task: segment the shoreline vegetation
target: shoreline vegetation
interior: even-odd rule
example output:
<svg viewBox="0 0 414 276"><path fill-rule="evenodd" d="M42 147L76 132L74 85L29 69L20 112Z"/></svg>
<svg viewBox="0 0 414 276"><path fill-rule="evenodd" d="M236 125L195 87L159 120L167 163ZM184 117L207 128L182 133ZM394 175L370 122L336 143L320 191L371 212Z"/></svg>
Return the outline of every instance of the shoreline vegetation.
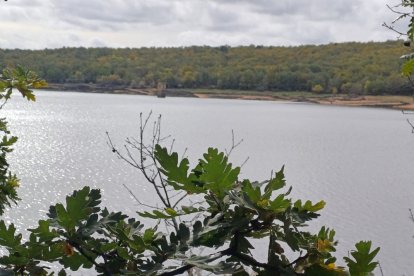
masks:
<svg viewBox="0 0 414 276"><path fill-rule="evenodd" d="M247 90L203 89L199 88L195 89L166 89L160 92L157 88L132 88L121 86L98 86L94 84L75 84L71 83L65 84L55 84L51 83L46 90L67 91L93 93L123 94L153 96L170 97L216 98L223 99L257 100L272 101L301 102L327 105L352 106L386 108L401 110L414 110L414 96L400 95L360 95L338 94L322 94L304 91L290 92L261 91Z"/></svg>
<svg viewBox="0 0 414 276"><path fill-rule="evenodd" d="M359 43L354 42L286 47L256 45L233 47L226 45L215 47L208 46L131 48L70 48L36 50L0 49L0 63L16 66L30 67L50 84L50 89L65 91L151 95L161 97L187 97L302 102L332 105L381 107L414 111L413 86L401 72L404 62L399 57L406 55L408 50L403 40L392 41Z"/></svg>

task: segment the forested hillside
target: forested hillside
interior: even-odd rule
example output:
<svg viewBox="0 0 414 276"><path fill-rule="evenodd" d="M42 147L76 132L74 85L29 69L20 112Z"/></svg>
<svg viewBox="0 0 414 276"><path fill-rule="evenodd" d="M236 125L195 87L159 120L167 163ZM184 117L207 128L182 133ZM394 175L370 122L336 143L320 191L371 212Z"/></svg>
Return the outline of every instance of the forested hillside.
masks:
<svg viewBox="0 0 414 276"><path fill-rule="evenodd" d="M211 88L226 89L288 91L312 91L316 93L381 94L412 94L408 81L399 74L402 61L398 58L407 52L400 41L389 41L380 43L345 43L316 46L282 47L270 47L256 46L234 47L225 46L217 47L151 48L132 49L128 48L117 49L105 48L71 48L36 50L0 50L0 66L24 65L31 68L50 83L84 83L107 87L130 87L134 88L155 87L158 82L165 82L168 88Z"/></svg>

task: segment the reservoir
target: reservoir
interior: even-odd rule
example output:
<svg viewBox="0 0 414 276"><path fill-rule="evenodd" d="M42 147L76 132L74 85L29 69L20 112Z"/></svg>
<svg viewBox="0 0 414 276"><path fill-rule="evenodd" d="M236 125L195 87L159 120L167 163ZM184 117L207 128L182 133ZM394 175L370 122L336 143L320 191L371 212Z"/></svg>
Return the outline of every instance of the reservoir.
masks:
<svg viewBox="0 0 414 276"><path fill-rule="evenodd" d="M37 91L37 100L34 104L23 99L16 94L2 111L2 117L8 117L10 131L19 138L10 157L11 168L21 180L19 195L22 199L17 206L7 211L3 218L16 224L21 231L36 225L39 219L44 219L50 205L64 200L67 194L86 185L103 190L103 204L113 211L122 211L134 216L136 211L142 210L123 185L127 185L136 195L145 200L155 202L155 195L139 172L117 158L111 151L107 143L106 131L118 147L122 147L126 138L139 136L139 114L153 112L153 119L162 114L162 133L175 139L174 148L180 155L185 151L193 165L208 147L216 147L223 151L231 146L233 130L237 141L243 139L242 143L235 149L230 158L233 164L240 165L249 158L242 168L242 177L261 181L269 178L272 170L279 170L284 164L287 186L293 186L292 198L297 199L324 200L327 204L320 217L309 225L315 231L324 225L335 229L340 242L336 256L340 263L358 240L372 240L374 246L380 246L381 250L378 256L384 275L411 275L414 270L414 223L411 219L409 209L414 207L414 135L406 121L407 116L396 110L374 108L327 106L302 103L186 98L160 98L144 96Z"/></svg>

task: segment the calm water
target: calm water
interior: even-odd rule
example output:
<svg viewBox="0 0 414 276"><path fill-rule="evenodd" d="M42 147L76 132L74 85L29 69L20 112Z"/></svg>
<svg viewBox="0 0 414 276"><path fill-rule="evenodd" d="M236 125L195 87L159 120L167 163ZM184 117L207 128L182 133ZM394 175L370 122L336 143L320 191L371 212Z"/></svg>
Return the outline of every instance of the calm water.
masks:
<svg viewBox="0 0 414 276"><path fill-rule="evenodd" d="M85 185L102 188L105 203L111 210L122 210L132 215L139 209L121 184L126 184L143 198L150 199L155 197L139 173L117 159L111 152L106 142L106 130L110 133L115 143L122 146L125 137L137 137L139 123L138 118L140 112L162 114L163 134L171 134L176 140L175 147L180 153L188 146L188 156L194 160L210 146L228 148L231 142L231 130L244 141L232 155L233 164L241 164L247 156L251 159L242 169L243 177L261 180L269 177L271 171L286 165L287 184L293 186L293 197L314 200L324 199L328 204L319 221L311 225L314 230L325 224L336 229L338 238L341 242L337 256L344 256L357 240L373 240L376 245L381 247L379 258L385 275L412 275L414 270L414 223L410 221L408 208L414 208L414 137L405 121L404 115L397 111L381 109L339 107L292 103L229 100L178 98L161 99L141 96L47 92L39 91L37 103L31 103L15 97L2 112L7 116L13 133L20 138L11 159L12 168L23 181L19 193L22 199L18 206L7 212L6 219L14 222L22 229L35 225L38 219L45 217L49 205L63 200L66 194Z"/></svg>

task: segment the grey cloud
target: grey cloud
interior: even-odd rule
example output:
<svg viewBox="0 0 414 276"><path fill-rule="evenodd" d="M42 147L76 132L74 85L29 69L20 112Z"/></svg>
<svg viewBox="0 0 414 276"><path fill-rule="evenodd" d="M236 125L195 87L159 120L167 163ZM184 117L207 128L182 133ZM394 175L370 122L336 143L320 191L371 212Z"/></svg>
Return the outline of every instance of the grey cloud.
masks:
<svg viewBox="0 0 414 276"><path fill-rule="evenodd" d="M328 20L335 19L335 20L351 15L361 2L361 0L339 0L335 1L331 0L286 0L257 0L253 1L245 0L228 0L224 2L231 4L237 8L238 7L244 6L252 12L260 14L265 14L276 17L285 16L298 16L305 17L309 19L320 20ZM221 0L213 0L217 2Z"/></svg>
<svg viewBox="0 0 414 276"><path fill-rule="evenodd" d="M108 46L120 47L161 46L212 45L246 45L250 44L281 45L318 44L332 42L382 40L396 38L395 34L381 27L382 22L391 22L394 16L384 5L400 0L146 0L11 0L0 3L0 17L2 21L0 47L15 47L32 48L74 46Z"/></svg>
<svg viewBox="0 0 414 276"><path fill-rule="evenodd" d="M222 32L246 32L254 27L254 25L250 24L245 19L242 14L238 11L233 9L229 9L224 6L210 6L207 12L208 12L209 21L207 25L205 26L207 31Z"/></svg>
<svg viewBox="0 0 414 276"><path fill-rule="evenodd" d="M61 22L58 24L66 23L75 28L87 28L95 31L100 30L110 30L115 31L128 28L132 29L139 25L150 25L164 27L169 24L174 25L181 24L182 27L192 29L196 28L224 32L222 31L248 30L249 24L244 24L236 10L227 9L225 5L213 5L207 1L195 0L181 0L139 1L115 0L109 1L91 0L87 2L80 0L76 0L69 3L66 1L59 1L53 2L53 9L58 18Z"/></svg>
<svg viewBox="0 0 414 276"><path fill-rule="evenodd" d="M31 1L27 0L17 0L13 1L1 1L0 6L0 17L3 23L8 21L13 22L36 20L39 21L49 17L47 16L48 10L48 2L46 1L35 0Z"/></svg>
<svg viewBox="0 0 414 276"><path fill-rule="evenodd" d="M153 25L163 25L174 20L173 7L169 1L138 1L116 0L109 1L95 0L84 1L82 0L76 0L72 1L57 1L53 2L53 9L60 19L76 27L89 28L94 30L105 29L116 30L126 28L129 24L147 23Z"/></svg>
<svg viewBox="0 0 414 276"><path fill-rule="evenodd" d="M3 5L5 6L3 7L18 7L27 8L38 7L43 5L45 1L39 0L15 0L11 1L1 1L4 2L0 4L0 6Z"/></svg>
<svg viewBox="0 0 414 276"><path fill-rule="evenodd" d="M229 32L243 34L249 43L274 45L281 44L288 45L328 43L337 39L336 34L332 27L340 25L352 25L360 21L359 9L365 12L363 4L365 0L340 0L336 1L328 0L276 0L257 0L253 1L245 0L212 0L218 5L223 8L233 11L239 15L240 20L233 20Z"/></svg>

